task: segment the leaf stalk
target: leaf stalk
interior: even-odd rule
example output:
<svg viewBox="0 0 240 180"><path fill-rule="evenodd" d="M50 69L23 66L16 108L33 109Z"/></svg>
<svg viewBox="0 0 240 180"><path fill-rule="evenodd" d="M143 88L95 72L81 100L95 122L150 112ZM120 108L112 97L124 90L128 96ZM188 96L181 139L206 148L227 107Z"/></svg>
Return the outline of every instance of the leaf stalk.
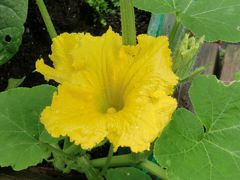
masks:
<svg viewBox="0 0 240 180"><path fill-rule="evenodd" d="M57 35L57 33L53 24L50 16L43 0L36 0L36 3L40 11L41 15L43 19L48 32L51 38L52 39L56 37Z"/></svg>
<svg viewBox="0 0 240 180"><path fill-rule="evenodd" d="M134 9L133 0L120 0L120 9L121 17L122 35L123 45L136 45L136 33L135 18Z"/></svg>

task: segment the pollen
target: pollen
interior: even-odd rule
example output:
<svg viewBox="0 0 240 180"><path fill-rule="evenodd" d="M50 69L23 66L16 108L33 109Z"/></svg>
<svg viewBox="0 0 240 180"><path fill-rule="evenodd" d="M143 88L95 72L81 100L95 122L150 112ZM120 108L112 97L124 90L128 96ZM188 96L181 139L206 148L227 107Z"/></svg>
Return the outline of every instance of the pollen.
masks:
<svg viewBox="0 0 240 180"><path fill-rule="evenodd" d="M111 107L107 109L107 113L110 114L116 113L118 111L113 107Z"/></svg>

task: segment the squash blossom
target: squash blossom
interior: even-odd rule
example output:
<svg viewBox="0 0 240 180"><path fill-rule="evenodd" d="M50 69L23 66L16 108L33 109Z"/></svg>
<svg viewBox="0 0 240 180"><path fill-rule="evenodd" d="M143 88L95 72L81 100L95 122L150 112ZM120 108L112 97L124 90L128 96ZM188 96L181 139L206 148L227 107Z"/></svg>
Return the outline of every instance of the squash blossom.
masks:
<svg viewBox="0 0 240 180"><path fill-rule="evenodd" d="M45 126L48 132L54 137L65 136L69 136L71 141L85 149L91 149L106 138L113 144L115 152L120 147L130 147L133 152L141 152L150 148L150 145L161 133L170 120L173 113L177 105L176 100L171 97L174 87L178 81L178 77L173 73L172 68L171 54L167 37L153 37L146 35L138 35L138 44L135 46L123 46L121 36L110 29L101 36L95 37L87 33L64 33L53 39L51 59L53 63L53 68L44 64L43 59L36 61L36 70L44 75L46 80L52 79L60 83L58 90L53 97L51 106L45 108L41 115L41 121Z"/></svg>

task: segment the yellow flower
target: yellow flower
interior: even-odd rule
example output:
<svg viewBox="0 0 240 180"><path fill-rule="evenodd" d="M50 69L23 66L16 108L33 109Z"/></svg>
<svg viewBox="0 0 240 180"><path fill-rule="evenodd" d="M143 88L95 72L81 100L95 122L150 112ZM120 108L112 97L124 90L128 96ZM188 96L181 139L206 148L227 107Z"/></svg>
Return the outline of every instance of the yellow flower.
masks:
<svg viewBox="0 0 240 180"><path fill-rule="evenodd" d="M115 152L119 146L130 147L133 152L140 152L149 149L150 145L161 133L170 120L171 116L177 105L176 101L171 96L174 87L177 83L177 76L173 73L171 68L172 64L169 50L167 37L160 37L156 38L145 35L138 36L138 45L134 46L123 46L121 36L109 29L104 35L97 37L82 33L62 34L53 40L51 60L53 61L54 68L45 65L42 59L36 62L36 67L37 71L43 74L47 80L52 79L60 83L58 90L54 95L51 106L45 108L41 115L41 121L51 135L55 137L64 136L69 136L71 140L85 149L89 149L94 147L99 143L106 138L114 145Z"/></svg>

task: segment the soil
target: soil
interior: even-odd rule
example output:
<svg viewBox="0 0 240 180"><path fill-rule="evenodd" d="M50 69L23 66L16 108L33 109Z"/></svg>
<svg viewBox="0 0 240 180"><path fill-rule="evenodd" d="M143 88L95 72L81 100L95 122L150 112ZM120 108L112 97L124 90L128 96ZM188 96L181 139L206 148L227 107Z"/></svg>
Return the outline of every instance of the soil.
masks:
<svg viewBox="0 0 240 180"><path fill-rule="evenodd" d="M51 53L50 45L51 47L51 41L45 27L39 11L37 5L35 4L35 0L29 0L29 7L27 20L25 24L25 31L23 37L22 43L17 54L7 63L1 66L0 67L0 91L4 91L7 86L8 78L21 78L27 76L21 86L26 87L32 87L41 84L47 83L41 74L34 72L35 68L35 63L38 58L43 57L49 64L50 62L47 55ZM89 32L94 35L100 35L108 29L108 26L112 26L113 30L120 33L121 29L120 24L120 18L119 11L112 15L106 15L107 26L103 26L97 18L98 14L82 0L45 0L45 2L56 29L59 34L63 32ZM17 172L12 171L11 168L4 168L0 169L0 180L38 180L58 179L56 180L65 179L86 179L83 175L74 172L68 175L62 173L57 171L45 164L43 164L38 167L30 168L28 170ZM148 24L150 19L150 14L142 11L136 10L136 23L138 34L146 33ZM93 156L101 157L106 155L108 147L103 147L94 150ZM57 83L51 82L49 83L54 85Z"/></svg>

